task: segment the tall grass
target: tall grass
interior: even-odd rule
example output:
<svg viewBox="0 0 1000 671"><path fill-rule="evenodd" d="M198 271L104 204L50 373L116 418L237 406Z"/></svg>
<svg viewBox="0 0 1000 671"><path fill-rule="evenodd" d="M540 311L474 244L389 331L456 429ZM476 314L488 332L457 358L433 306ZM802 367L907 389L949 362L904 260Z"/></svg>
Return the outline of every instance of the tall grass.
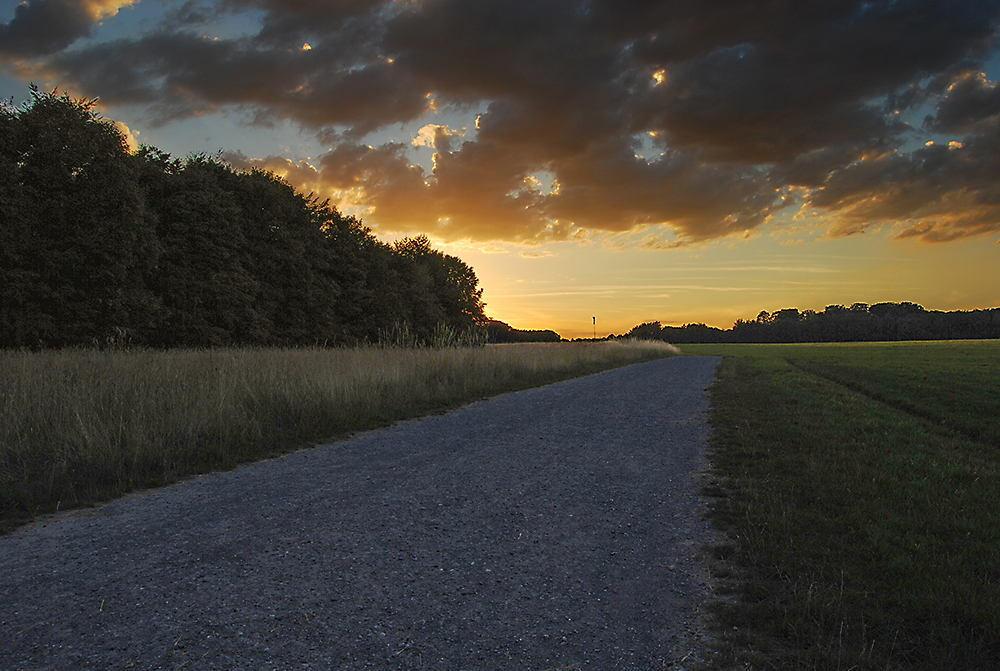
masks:
<svg viewBox="0 0 1000 671"><path fill-rule="evenodd" d="M505 391L529 387L674 353L668 346L636 342L610 342L409 349L386 347L347 349L259 349L109 352L105 351L0 352L0 529L9 529L34 514L99 502L135 489L165 484L189 474L224 468L321 440L438 410Z"/></svg>

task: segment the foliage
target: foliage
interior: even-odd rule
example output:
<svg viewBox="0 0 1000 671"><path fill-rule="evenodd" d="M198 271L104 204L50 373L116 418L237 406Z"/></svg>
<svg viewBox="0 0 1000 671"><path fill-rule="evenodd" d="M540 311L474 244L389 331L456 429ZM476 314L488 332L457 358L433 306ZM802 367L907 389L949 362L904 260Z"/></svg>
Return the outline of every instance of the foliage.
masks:
<svg viewBox="0 0 1000 671"><path fill-rule="evenodd" d="M674 343L787 343L810 342L853 342L1000 338L1000 308L981 310L944 312L927 310L921 306L910 302L872 304L856 303L849 307L828 305L823 312L803 311L793 308L779 310L773 313L761 311L753 321L738 320L730 330L726 331L701 324L688 324L682 327L662 327L659 321L640 324L627 333L627 337L661 340Z"/></svg>
<svg viewBox="0 0 1000 671"><path fill-rule="evenodd" d="M491 319L487 321L485 325L488 341L492 343L557 342L561 341L559 334L550 330L525 330L515 329L501 321Z"/></svg>
<svg viewBox="0 0 1000 671"><path fill-rule="evenodd" d="M155 299L145 286L145 276L159 254L144 206L144 195L138 185L136 164L116 128L93 113L93 101L74 101L64 95L44 94L33 88L31 104L23 109L4 108L0 125L0 169L4 186L0 239L3 249L0 270L0 344L8 346L31 345L42 342L54 346L106 341L148 325Z"/></svg>
<svg viewBox="0 0 1000 671"><path fill-rule="evenodd" d="M402 240L391 246L379 242L356 218L343 216L326 202L302 195L273 174L257 170L237 171L216 157L197 155L179 161L150 146L131 155L119 130L93 112L94 102L32 89L32 100L21 108L4 105L0 115L0 347L31 348L107 345L191 346L352 344L376 341L382 332L403 324L420 344L442 341L442 333L470 333L486 320L476 273L461 260L432 249L426 236Z"/></svg>

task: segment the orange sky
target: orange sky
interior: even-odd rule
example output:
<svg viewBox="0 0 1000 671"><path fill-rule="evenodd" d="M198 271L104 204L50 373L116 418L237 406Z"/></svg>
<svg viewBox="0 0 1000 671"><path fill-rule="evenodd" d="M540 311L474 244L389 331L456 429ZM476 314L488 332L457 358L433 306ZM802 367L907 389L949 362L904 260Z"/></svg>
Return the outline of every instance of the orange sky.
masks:
<svg viewBox="0 0 1000 671"><path fill-rule="evenodd" d="M620 334L641 322L657 320L670 325L698 322L726 329L738 319L753 319L760 310L774 311L790 307L820 311L830 304L874 303L907 300L940 310L972 309L1000 305L1000 246L973 239L949 243L948 247L893 240L893 227L861 236L825 240L819 231L799 237L768 233L746 240L712 242L689 249L654 251L626 249L611 252L602 244L551 243L529 251L510 245L499 245L487 251L469 244L442 245L443 249L468 261L483 282L487 312L519 328L553 328L565 337L589 337L593 334L591 317L597 317L597 335ZM803 239L793 246L780 243Z"/></svg>
<svg viewBox="0 0 1000 671"><path fill-rule="evenodd" d="M270 168L301 189L331 198L345 212L358 215L384 240L425 232L440 249L462 258L478 271L489 315L521 328L551 328L568 337L602 335L652 320L730 327L735 320L786 307L819 310L830 304L912 301L942 311L1000 306L1000 65L997 46L1000 5L980 2L845 1L773 5L771 0L707 3L630 3L613 0L354 0L347 2L256 0L227 1L0 0L0 95L16 101L26 99L28 82L100 99L100 108L135 140L177 155L219 151L236 166Z"/></svg>

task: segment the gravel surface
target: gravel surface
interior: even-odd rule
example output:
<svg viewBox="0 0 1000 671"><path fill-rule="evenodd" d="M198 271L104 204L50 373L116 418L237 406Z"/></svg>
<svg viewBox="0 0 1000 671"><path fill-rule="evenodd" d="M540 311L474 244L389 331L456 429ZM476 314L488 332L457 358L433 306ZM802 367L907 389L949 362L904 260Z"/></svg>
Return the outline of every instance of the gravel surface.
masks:
<svg viewBox="0 0 1000 671"><path fill-rule="evenodd" d="M42 521L0 539L0 669L454 669L525 670L686 668L706 653L698 612L710 589L697 551L711 534L699 514L698 477L704 466L707 396L718 357L673 357L490 399L441 415L402 423L345 440L120 500L90 511Z"/></svg>

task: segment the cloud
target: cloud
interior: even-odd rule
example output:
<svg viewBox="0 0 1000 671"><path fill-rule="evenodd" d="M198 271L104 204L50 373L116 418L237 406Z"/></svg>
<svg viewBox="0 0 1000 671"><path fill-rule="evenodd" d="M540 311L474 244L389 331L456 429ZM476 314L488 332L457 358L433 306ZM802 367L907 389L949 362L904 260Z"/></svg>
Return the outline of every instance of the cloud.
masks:
<svg viewBox="0 0 1000 671"><path fill-rule="evenodd" d="M392 0L340 0L333 2L326 0L297 0L291 3L284 0L224 0L217 4L221 11L244 12L251 8L261 10L265 13L261 21L262 26L259 35L262 42L276 44L300 43L304 40L313 36L327 38L332 34L341 34L346 24L353 22L356 27L370 25L376 21L378 13L393 4Z"/></svg>
<svg viewBox="0 0 1000 671"><path fill-rule="evenodd" d="M1000 132L1000 122L995 118L985 133L967 138L963 143L941 144L930 142L924 147L911 153L893 152L870 157L832 173L824 185L809 196L809 205L836 213L839 220L827 233L832 237L842 237L862 233L870 227L898 222L905 227L896 237L900 239L914 238L926 242L943 242L1000 232Z"/></svg>
<svg viewBox="0 0 1000 671"><path fill-rule="evenodd" d="M232 159L271 169L307 190L325 194L384 232L429 232L442 239L532 242L588 238L589 232L648 232L649 247L675 246L752 234L786 206L805 205L828 215L830 236L845 236L890 223L904 240L943 241L995 232L997 118L1000 94L980 66L997 51L1000 4L985 1L833 0L797 4L774 0L725 0L709 3L602 0L349 0L334 3L317 0L210 0L173 6L171 20L127 38L70 45L124 3L71 0L30 0L0 30L2 49L21 66L109 105L144 105L152 123L235 110L255 124L290 119L329 143L330 151L314 161L274 157ZM434 114L456 110L477 115L476 127L460 133ZM405 141L369 147L364 139L377 130L399 130ZM242 18L253 28L213 37L215 25ZM423 147L435 150L433 168L420 167L414 154ZM552 175L552 189L543 189L534 174ZM912 151L914 139L938 143ZM914 117L933 110L926 123Z"/></svg>
<svg viewBox="0 0 1000 671"><path fill-rule="evenodd" d="M13 18L5 23L0 23L0 55L19 57L31 57L52 54L72 44L78 39L89 34L93 24L108 16L116 14L120 8L131 6L134 0L25 0L16 6Z"/></svg>
<svg viewBox="0 0 1000 671"><path fill-rule="evenodd" d="M311 193L320 196L328 196L318 169L305 160L294 161L285 157L250 158L239 151L235 152L224 152L221 157L236 169L247 170L256 169L271 172L289 183L294 185L303 193L307 195Z"/></svg>
<svg viewBox="0 0 1000 671"><path fill-rule="evenodd" d="M251 38L211 39L185 31L154 33L139 40L120 40L96 45L54 57L47 63L47 69L69 79L79 88L99 95L105 104L146 104L156 108L154 122L165 123L173 119L201 115L229 106L239 106L254 110L259 121L288 117L311 129L337 125L352 126L358 135L388 124L416 119L428 109L427 93L416 90L405 74L387 60L375 57L359 65L344 45L315 44L312 49L273 47Z"/></svg>
<svg viewBox="0 0 1000 671"><path fill-rule="evenodd" d="M452 145L451 138L464 136L466 132L453 130L446 126L435 124L428 124L420 128L416 136L411 143L414 147L427 147L445 152L449 152Z"/></svg>
<svg viewBox="0 0 1000 671"><path fill-rule="evenodd" d="M961 73L949 87L937 106L936 114L927 120L927 125L935 131L945 133L960 133L975 130L980 123L997 117L1000 112L1000 86L995 82L989 81L983 72L969 71Z"/></svg>
<svg viewBox="0 0 1000 671"><path fill-rule="evenodd" d="M845 2L808 3L787 11L778 11L777 2L717 3L714 10L683 12L697 28L691 31L669 11L661 17L662 31L642 29L636 50L639 57L664 71L664 85L650 88L648 105L649 123L662 130L675 145L699 147L724 159L746 162L786 162L815 149L890 141L906 128L885 113L879 101L903 86L971 56L983 54L995 38L997 10L979 3Z"/></svg>
<svg viewBox="0 0 1000 671"><path fill-rule="evenodd" d="M124 122L116 121L114 125L122 135L130 152L135 153L139 148L139 143L138 138L141 132L131 130Z"/></svg>
<svg viewBox="0 0 1000 671"><path fill-rule="evenodd" d="M454 151L435 153L432 174L409 162L406 145L391 143L377 147L343 144L319 159L316 168L296 169L288 159L274 157L255 161L239 159L233 163L241 167L252 165L268 169L303 187L329 197L389 233L432 232L442 239L507 240L530 243L568 239L582 229L616 232L628 231L639 225L664 224L672 226L683 244L753 229L781 204L772 190L760 189L761 172L729 171L697 164L686 154L651 164L635 158L630 147L603 147L585 155L551 163L549 168L561 176L556 188L546 194L532 173L534 165L504 145L479 141L465 143Z"/></svg>

